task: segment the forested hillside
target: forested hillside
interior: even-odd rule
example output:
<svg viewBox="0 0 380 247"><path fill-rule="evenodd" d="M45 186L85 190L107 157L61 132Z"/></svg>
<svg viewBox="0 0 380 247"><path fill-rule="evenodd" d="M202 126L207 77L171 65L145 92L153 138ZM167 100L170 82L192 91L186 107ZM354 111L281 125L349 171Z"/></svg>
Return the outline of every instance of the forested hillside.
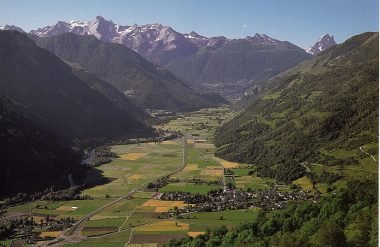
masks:
<svg viewBox="0 0 380 247"><path fill-rule="evenodd" d="M294 170L302 171L300 163L305 161L334 166L341 165L357 165L362 157L355 157L361 146L377 143L378 115L378 33L364 33L348 40L342 44L320 53L317 57L267 82L268 88L262 97L232 120L221 127L216 134L217 155L230 160L257 164L262 175L274 177L278 171L281 173L288 172L290 176L301 176L303 172L295 175ZM331 155L330 151L338 151L349 153L344 157ZM377 150L373 148L369 152L377 155ZM291 179L283 178L282 180L288 181Z"/></svg>

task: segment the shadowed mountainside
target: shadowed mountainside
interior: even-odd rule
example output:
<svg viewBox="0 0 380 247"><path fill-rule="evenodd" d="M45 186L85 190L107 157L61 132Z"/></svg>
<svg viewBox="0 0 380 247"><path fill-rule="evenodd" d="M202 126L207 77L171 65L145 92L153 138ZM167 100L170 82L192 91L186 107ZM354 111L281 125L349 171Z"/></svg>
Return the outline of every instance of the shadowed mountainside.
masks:
<svg viewBox="0 0 380 247"><path fill-rule="evenodd" d="M116 137L141 135L145 132L150 135L151 130L142 123L133 118L128 112L116 106L99 92L91 88L74 74L69 66L53 54L35 45L35 43L24 35L16 31L0 31L0 38L0 83L0 89L3 94L16 104L19 111L41 128L50 132L56 136L67 140L92 138L107 139Z"/></svg>

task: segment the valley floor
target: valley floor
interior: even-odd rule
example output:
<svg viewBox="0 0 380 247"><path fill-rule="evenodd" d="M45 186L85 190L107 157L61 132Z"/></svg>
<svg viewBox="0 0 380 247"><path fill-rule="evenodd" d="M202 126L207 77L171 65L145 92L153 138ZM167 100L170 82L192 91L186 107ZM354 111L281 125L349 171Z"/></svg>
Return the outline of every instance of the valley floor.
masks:
<svg viewBox="0 0 380 247"><path fill-rule="evenodd" d="M242 164L225 161L214 156L213 136L215 128L234 115L228 108L205 109L204 110L180 115L175 119L155 127L162 130L179 131L188 135L187 145L188 149L187 163L183 164L183 139L176 139L162 142L112 146L112 151L118 154L119 158L115 158L112 162L98 167L87 173L86 182L91 183L101 179L105 181L101 184L84 190L81 194L91 196L93 200L79 200L52 202L48 201L38 201L8 208L6 214L33 216L35 223L33 230L48 240L37 242L36 246L120 246L141 247L162 246L171 239L198 235L222 225L231 228L243 222L253 220L263 208L274 207L270 201L259 207L252 206L239 209L214 208L209 212L200 212L193 204L180 200L180 196L194 197L198 195L204 195L213 190L222 189L225 196L253 196L270 197L274 192L276 199L280 195L290 195L308 200L314 200L314 195L327 193L327 185L321 184L313 185L307 177L300 178L289 185L279 184L273 179L258 177L255 173L254 166L250 164ZM48 227L50 221L59 220L67 218L75 220L74 226L64 231L57 231ZM307 164L308 169L324 169L314 164ZM10 245L10 241L6 241L6 246ZM365 152L364 148L357 151Z"/></svg>

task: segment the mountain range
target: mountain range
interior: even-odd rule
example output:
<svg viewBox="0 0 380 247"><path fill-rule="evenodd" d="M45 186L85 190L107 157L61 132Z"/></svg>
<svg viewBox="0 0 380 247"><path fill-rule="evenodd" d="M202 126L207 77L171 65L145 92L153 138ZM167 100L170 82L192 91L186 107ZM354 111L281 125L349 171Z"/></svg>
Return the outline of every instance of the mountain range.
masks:
<svg viewBox="0 0 380 247"><path fill-rule="evenodd" d="M196 110L205 107L210 107L227 102L221 97L212 93L201 93L177 78L167 70L146 60L137 53L128 48L123 45L110 43L104 43L93 36L83 35L78 35L71 33L62 34L45 38L34 38L39 46L52 52L69 63L76 64L117 88L121 92L126 95L137 105L145 109L164 109L174 111L185 111Z"/></svg>
<svg viewBox="0 0 380 247"><path fill-rule="evenodd" d="M156 23L143 25L123 25L117 24L98 15L93 21L73 21L67 22L59 21L54 25L45 27L30 31L30 34L44 38L58 35L69 32L80 35L93 35L102 42L121 44L133 50L151 62L169 69L175 76L193 86L201 85L228 98L237 98L249 87L266 80L292 67L305 60L310 59L313 55L336 44L332 35L325 35L312 47L305 50L289 42L275 39L265 34L257 34L240 39L230 39L223 36L215 37L205 37L193 31L185 34L175 31L173 28ZM21 29L13 26L6 26L2 29ZM240 90L233 87L234 84L239 86Z"/></svg>
<svg viewBox="0 0 380 247"><path fill-rule="evenodd" d="M139 53L153 63L164 65L174 58L182 56L194 55L200 48L211 47L219 47L237 39L229 39L223 36L215 37L207 37L200 35L194 31L187 33L181 33L176 31L170 27L158 23L141 25L120 25L108 20L101 16L97 16L93 21L71 21L69 22L59 21L54 25L44 27L29 31L32 34L41 37L48 37L64 33L69 32L81 35L92 35L105 42L122 44ZM257 34L253 37L248 36L243 40L248 40L254 42L268 45L270 44L274 45L280 42L264 34ZM317 42L329 42L334 43L333 37L326 34ZM2 28L6 30L12 29L20 31L21 28L7 25ZM320 46L320 51L329 47Z"/></svg>
<svg viewBox="0 0 380 247"><path fill-rule="evenodd" d="M168 69L178 76L192 82L217 84L224 83L229 83L243 80L250 81L253 83L268 79L273 76L292 67L305 60L311 58L304 50L286 41L280 41L272 38L264 34L257 34L252 37L248 37L244 39L225 40L212 46L201 47L194 55L188 56L184 56L173 59L166 65Z"/></svg>
<svg viewBox="0 0 380 247"><path fill-rule="evenodd" d="M32 34L41 37L48 37L63 33L70 32L81 35L93 35L100 40L105 42L122 44L137 52L150 61L161 65L166 63L174 57L194 54L197 50L197 46L184 37L185 36L175 31L170 27L159 24L135 25L130 26L126 25L120 25L107 20L100 16L96 16L95 20L86 22L80 21L74 21L66 22L58 21L55 25L37 29L30 32Z"/></svg>

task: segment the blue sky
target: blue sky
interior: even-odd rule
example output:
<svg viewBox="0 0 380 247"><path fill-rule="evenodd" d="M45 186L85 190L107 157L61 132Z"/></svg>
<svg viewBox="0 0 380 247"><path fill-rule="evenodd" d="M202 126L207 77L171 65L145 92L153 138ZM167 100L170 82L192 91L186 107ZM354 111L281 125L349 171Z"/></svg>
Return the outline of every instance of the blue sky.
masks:
<svg viewBox="0 0 380 247"><path fill-rule="evenodd" d="M11 24L22 27L26 31L49 25L53 25L59 20L67 21L72 20L91 20L100 15L117 23L128 25L136 24L159 23L170 26L182 33L189 32L193 30L205 36L218 36L223 35L230 38L240 38L257 33L263 33L281 40L287 40L304 48L308 47L318 39L323 33L329 33L333 35L338 43L354 35L367 31L378 31L379 27L378 13L379 9L377 0L235 0L109 0L15 0L0 0L0 25Z"/></svg>

